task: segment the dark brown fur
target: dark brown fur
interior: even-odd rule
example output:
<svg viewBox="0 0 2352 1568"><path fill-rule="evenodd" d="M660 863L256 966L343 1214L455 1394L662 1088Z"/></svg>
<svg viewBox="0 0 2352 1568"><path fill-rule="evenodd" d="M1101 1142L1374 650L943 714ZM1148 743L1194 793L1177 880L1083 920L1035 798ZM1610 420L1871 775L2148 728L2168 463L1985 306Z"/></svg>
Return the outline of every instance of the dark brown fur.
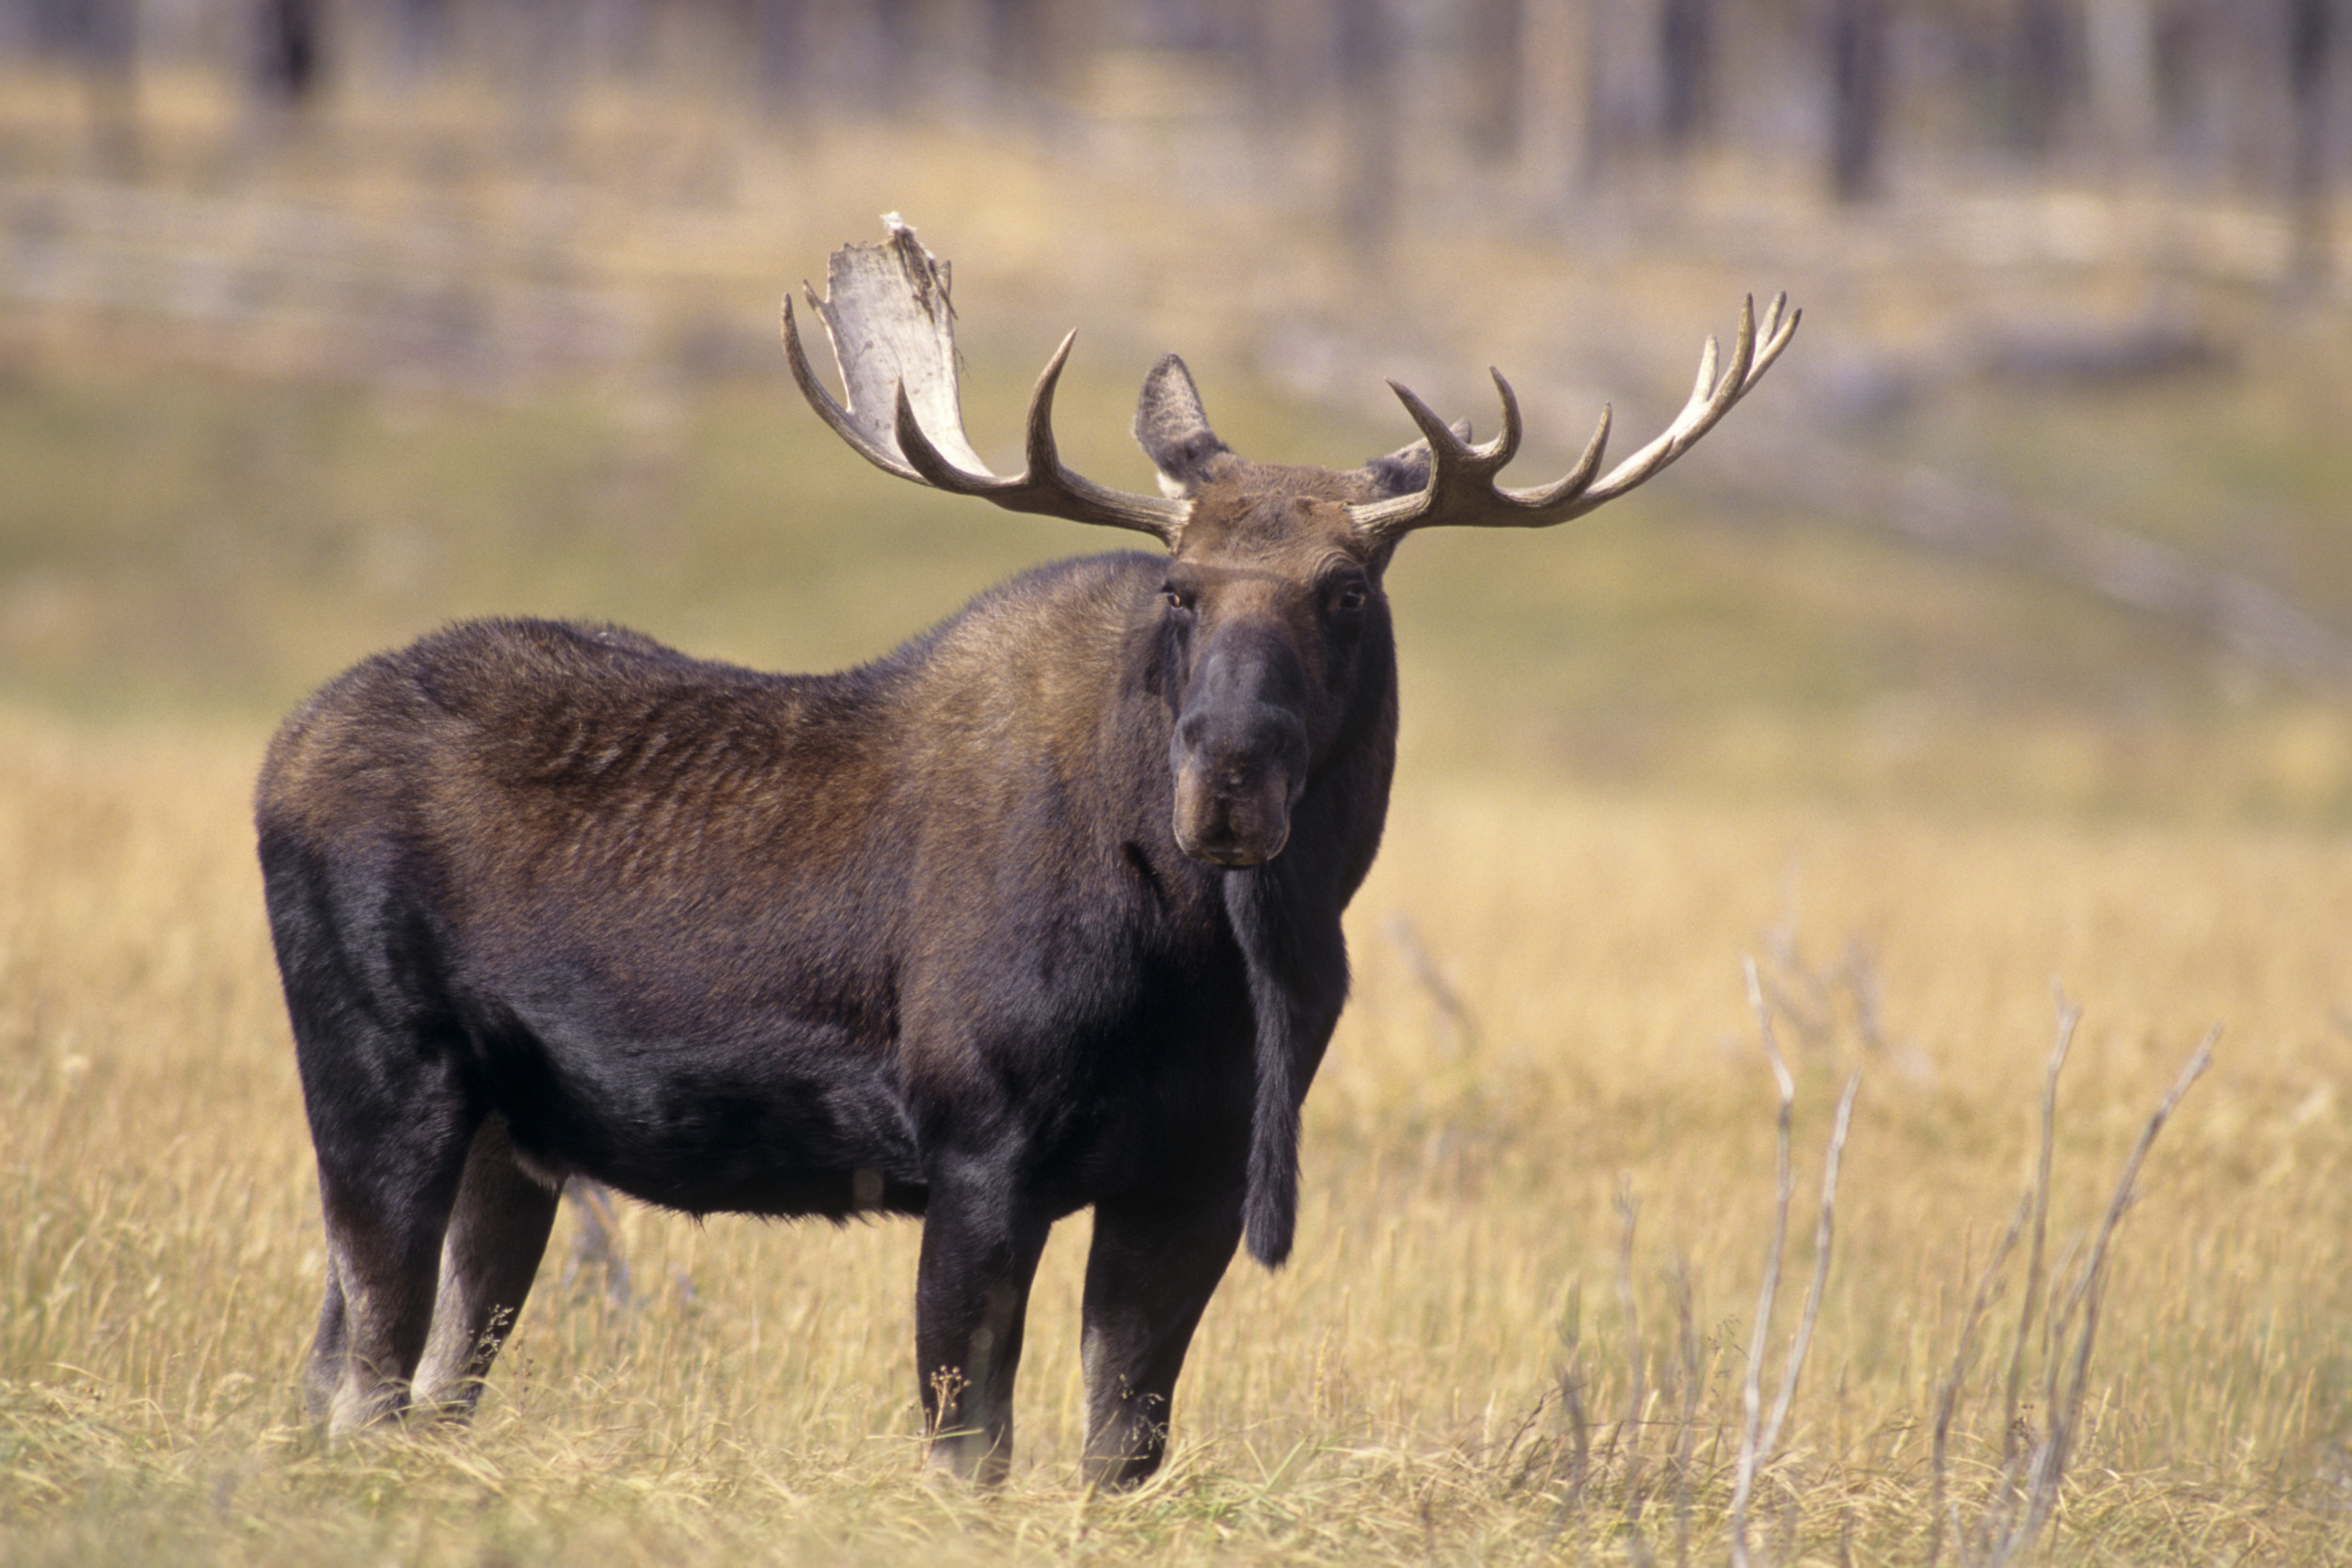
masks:
<svg viewBox="0 0 2352 1568"><path fill-rule="evenodd" d="M1409 453L1352 474L1245 463L1181 417L1146 445L1196 504L1172 554L1087 557L1018 578L880 662L833 677L777 676L693 659L617 629L523 621L469 623L358 665L302 705L273 743L257 795L260 852L320 1168L329 1243L328 1283L308 1386L314 1414L339 1430L421 1404L466 1408L529 1288L563 1177L577 1172L672 1209L843 1218L865 1209L924 1215L916 1368L939 1457L964 1472L1002 1474L1028 1281L1052 1222L1085 1206L1096 1214L1085 1300L1090 1475L1129 1481L1156 1466L1185 1344L1241 1237L1269 1264L1287 1255L1295 1208L1297 1111L1346 994L1340 912L1372 864L1385 812L1397 721L1380 548L1358 538L1342 505L1421 483Z"/></svg>

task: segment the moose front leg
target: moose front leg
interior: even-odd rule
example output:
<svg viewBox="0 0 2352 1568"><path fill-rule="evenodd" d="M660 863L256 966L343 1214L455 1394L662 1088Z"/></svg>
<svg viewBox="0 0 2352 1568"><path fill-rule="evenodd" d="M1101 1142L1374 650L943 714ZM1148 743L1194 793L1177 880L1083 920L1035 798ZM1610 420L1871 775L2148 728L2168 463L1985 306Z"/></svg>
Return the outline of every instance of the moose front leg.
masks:
<svg viewBox="0 0 2352 1568"><path fill-rule="evenodd" d="M1027 1212L1001 1170L987 1168L933 1174L923 1229L916 1294L918 1374L931 1464L986 1485L1000 1483L1009 1468L1013 1428L1012 1405L1028 1294L1049 1227Z"/></svg>
<svg viewBox="0 0 2352 1568"><path fill-rule="evenodd" d="M1179 1209L1132 1204L1098 1204L1085 1283L1083 1349L1089 1416L1084 1466L1088 1481L1114 1487L1136 1484L1156 1470L1165 1454L1173 1390L1194 1331L1235 1249L1243 1227L1238 1192L1223 1199Z"/></svg>

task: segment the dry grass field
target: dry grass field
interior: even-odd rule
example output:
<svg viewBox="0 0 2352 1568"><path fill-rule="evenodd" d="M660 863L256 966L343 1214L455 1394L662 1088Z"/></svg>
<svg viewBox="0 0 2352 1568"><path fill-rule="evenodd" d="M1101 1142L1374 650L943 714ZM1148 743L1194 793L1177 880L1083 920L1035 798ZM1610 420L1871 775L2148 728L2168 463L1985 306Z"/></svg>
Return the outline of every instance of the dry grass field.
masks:
<svg viewBox="0 0 2352 1568"><path fill-rule="evenodd" d="M2058 1104L2046 1291L2069 1284L2146 1116L2214 1021L2217 1061L2153 1146L2108 1266L2075 1438L2046 1543L2060 1561L2344 1561L2351 1500L2352 1141L2343 1096L2352 1062L2336 936L2352 915L2352 847L2309 831L2028 826L1867 811L1678 803L1462 784L1408 788L1354 924L1361 989L1311 1102L1301 1251L1279 1276L1238 1266L1210 1312L1180 1398L1177 1457L1136 1497L1078 1490L1077 1235L1057 1239L1037 1295L1018 1469L1002 1497L936 1491L920 1479L909 1357L914 1227L695 1224L628 1207L619 1228L633 1297L622 1305L558 1243L477 1426L322 1448L298 1425L293 1386L322 1262L306 1142L240 810L257 736L238 729L77 727L11 710L0 756L0 1049L6 1049L0 1261L0 1541L10 1562L1073 1560L1294 1561L1723 1556L1750 1355L1772 1400L1812 1261L1815 1192L1839 1077L1861 1071L1818 1329L1750 1525L1770 1560L1924 1560L1941 1486L1947 1560L1981 1560L1976 1530L2002 1508L2004 1386L2027 1262L2015 1251L1966 1357L1959 1341L1989 1256L2031 1182L2055 976L2084 1013ZM1759 1345L1751 1320L1772 1228L1773 1092L1740 974L1755 955L1796 1076L1797 1197L1776 1323ZM2016 1418L2027 1445L2047 1431L2049 1343L2034 1327ZM1957 1370L1960 1392L1940 1484L1932 1452L1938 1397Z"/></svg>
<svg viewBox="0 0 2352 1568"><path fill-rule="evenodd" d="M570 187L515 188L430 143L361 122L380 163L280 162L246 186L166 135L144 193L35 172L51 109L1 91L10 244L0 344L0 1562L344 1563L1723 1561L1736 1528L1760 1561L2126 1562L2352 1562L2352 729L2341 695L2198 625L2026 569L1936 553L1816 507L1796 481L1841 354L1930 355L1949 301L2104 310L2151 284L2129 268L2003 263L1909 294L1892 238L1791 212L1713 249L1626 217L1586 251L1467 230L1490 289L1472 299L1415 270L1426 235L1347 314L1313 235L1250 251L1268 218L1241 201L1154 248L1148 190L1057 187L1035 151L914 160L892 130L798 168L712 147L691 115L586 125ZM768 358L773 292L893 204L959 262L977 437L997 451L1031 367L1071 318L1089 325L1061 401L1078 466L1134 484L1124 410L1150 355L1183 347L1226 435L1253 454L1347 462L1402 439L1380 372L1486 418L1477 368L1496 358L1571 444L1599 394L1645 425L1742 289L1789 283L1811 334L1708 451L1623 508L1559 535L1417 539L1394 570L1408 731L1388 848L1350 917L1358 992L1309 1104L1299 1251L1279 1275L1237 1264L1195 1343L1167 1471L1130 1497L1079 1489L1078 1216L1049 1247L1033 1310L1014 1477L985 1497L923 1479L912 1368L913 1226L789 1227L619 1210L625 1300L566 1216L477 1423L323 1448L299 1421L294 1384L321 1280L314 1184L245 812L273 716L350 659L469 612L607 615L705 654L811 669L873 655L1020 564L1099 543L890 486L821 436ZM1954 380L1838 440L1849 458L1985 483L2277 584L2331 625L2352 622L2343 303L2281 322L2258 291L2182 266L2201 320L2232 337L2234 369L2093 393ZM1743 962L1793 1077L1793 1196L1771 1324L1755 1321L1775 1239L1776 1091ZM2214 1063L2152 1142L2106 1250L2098 1240L2150 1117L2214 1026ZM1750 1372L1767 1418L1809 1322L1785 1423L1739 1501ZM1860 1073L1823 1273L1816 1227L1837 1096ZM2043 1088L2063 1006L2079 1007L2041 1180ZM2046 1199L2046 1245L2003 1242L2034 1192ZM652 194L589 178L612 148ZM2037 1493L2029 1465L2061 1430L2065 1464ZM1324 353L1362 396L1290 371ZM203 119L163 83L151 112ZM600 359L559 326L624 343Z"/></svg>

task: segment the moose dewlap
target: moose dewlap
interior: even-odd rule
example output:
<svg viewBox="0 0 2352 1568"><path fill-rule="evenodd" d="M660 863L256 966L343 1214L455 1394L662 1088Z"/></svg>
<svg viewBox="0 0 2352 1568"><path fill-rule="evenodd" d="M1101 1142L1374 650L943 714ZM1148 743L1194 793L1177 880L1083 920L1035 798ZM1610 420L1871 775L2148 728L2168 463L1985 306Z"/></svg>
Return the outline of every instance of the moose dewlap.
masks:
<svg viewBox="0 0 2352 1568"><path fill-rule="evenodd" d="M358 665L304 703L276 736L257 788L258 848L320 1175L329 1262L306 1391L313 1416L338 1433L421 1407L465 1412L530 1290L567 1175L691 1213L921 1216L915 1372L936 1462L990 1480L1007 1467L1027 1291L1053 1222L1094 1209L1083 1305L1089 1478L1133 1482L1158 1465L1186 1345L1238 1243L1274 1266L1293 1246L1300 1107L1347 994L1342 913L1377 851L1393 766L1398 704L1384 574L1400 539L1423 526L1550 526L1618 497L1676 459L1757 381L1797 326L1782 301L1741 326L1727 366L1708 341L1692 401L1661 436L1602 476L1607 417L1570 475L1538 490L1496 483L1520 436L1515 398L1498 373L1502 432L1479 446L1398 387L1422 440L1350 471L1249 462L1216 436L1183 362L1168 356L1146 377L1135 429L1166 494L1110 491L1060 465L1050 417L1066 339L1035 387L1021 475L990 474L962 435L946 268L893 218L885 241L834 254L822 318L847 396L837 403L809 366L787 297L783 336L793 375L820 417L859 453L894 475L1011 508L1142 531L1165 548L1073 559L1016 578L877 662L837 676L777 675L695 659L621 629L530 621L466 623Z"/></svg>

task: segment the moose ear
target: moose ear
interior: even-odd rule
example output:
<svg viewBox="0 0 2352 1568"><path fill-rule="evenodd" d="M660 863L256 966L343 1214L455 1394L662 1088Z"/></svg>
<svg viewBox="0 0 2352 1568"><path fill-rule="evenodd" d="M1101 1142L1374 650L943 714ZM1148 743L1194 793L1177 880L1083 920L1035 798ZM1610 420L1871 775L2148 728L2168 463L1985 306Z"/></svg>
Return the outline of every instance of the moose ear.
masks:
<svg viewBox="0 0 2352 1568"><path fill-rule="evenodd" d="M1375 498L1383 499L1420 492L1428 486L1433 455L1427 440L1421 440L1366 463L1361 470L1372 484ZM1470 442L1471 431L1468 420L1455 421L1451 429L1464 443Z"/></svg>
<svg viewBox="0 0 2352 1568"><path fill-rule="evenodd" d="M1189 495L1208 479L1217 458L1231 456L1230 450L1210 428L1197 389L1181 358L1171 354L1163 356L1146 375L1132 433L1160 473L1162 489L1174 498Z"/></svg>

